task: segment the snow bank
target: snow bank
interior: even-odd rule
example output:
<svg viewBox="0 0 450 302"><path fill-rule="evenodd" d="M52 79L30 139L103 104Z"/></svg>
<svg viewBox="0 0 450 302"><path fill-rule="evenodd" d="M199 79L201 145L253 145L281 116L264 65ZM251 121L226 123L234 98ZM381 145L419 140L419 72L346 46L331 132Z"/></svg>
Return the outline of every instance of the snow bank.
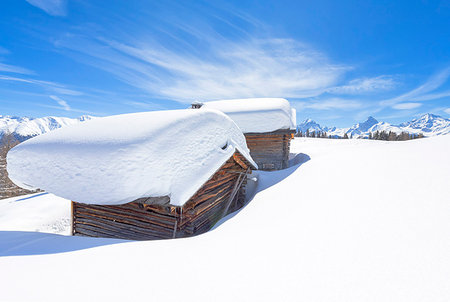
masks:
<svg viewBox="0 0 450 302"><path fill-rule="evenodd" d="M172 205L183 205L236 150L254 164L251 158L242 133L233 121L223 113L212 110L174 110L120 115L97 119L73 126L60 129L31 139L13 148L8 154L7 159L9 176L14 183L25 188L40 188L59 196L79 202L101 204L120 204L129 202L142 197L170 196Z"/></svg>
<svg viewBox="0 0 450 302"><path fill-rule="evenodd" d="M203 103L202 109L216 109L225 113L239 126L243 133L257 133L270 132L282 129L296 129L296 111L292 108L287 100L282 98L252 98L250 99L238 99L214 101Z"/></svg>

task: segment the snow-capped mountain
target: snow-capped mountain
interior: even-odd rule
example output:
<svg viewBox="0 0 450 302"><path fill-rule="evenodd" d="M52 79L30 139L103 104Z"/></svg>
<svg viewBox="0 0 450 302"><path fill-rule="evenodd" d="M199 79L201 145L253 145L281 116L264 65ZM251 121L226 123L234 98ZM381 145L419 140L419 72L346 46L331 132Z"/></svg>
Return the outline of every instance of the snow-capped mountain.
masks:
<svg viewBox="0 0 450 302"><path fill-rule="evenodd" d="M441 135L450 133L450 119L443 118L439 116L431 114L426 114L421 117L413 120L409 122L403 123L400 126L406 131L411 132L420 131L426 136Z"/></svg>
<svg viewBox="0 0 450 302"><path fill-rule="evenodd" d="M429 136L442 135L450 133L450 119L428 113L411 121L403 123L399 125L393 125L386 122L380 122L371 116L364 122L355 124L349 128L326 127L322 127L317 123L309 118L297 126L297 129L303 133L309 130L309 132L326 132L328 136L337 137L343 137L346 133L348 137L359 138L369 137L369 133L374 133L377 131L383 131L387 132L391 131L399 134L402 132L407 132L411 134L417 134L421 133L425 136Z"/></svg>
<svg viewBox="0 0 450 302"><path fill-rule="evenodd" d="M0 137L2 137L4 133L11 133L19 139L21 140L38 135L54 130L61 127L77 124L84 121L91 120L93 117L85 115L78 118L54 117L33 118L25 117L18 117L4 116L0 115Z"/></svg>
<svg viewBox="0 0 450 302"><path fill-rule="evenodd" d="M317 123L314 121L310 119L307 119L297 126L297 131L299 131L306 132L308 129L311 133L311 131L323 131L322 127Z"/></svg>
<svg viewBox="0 0 450 302"><path fill-rule="evenodd" d="M349 128L349 129L347 132L347 134L353 136L353 137L362 135L367 132L368 132L370 128L379 123L378 122L375 118L374 118L371 116L369 116L367 120L365 122L359 123L356 124Z"/></svg>

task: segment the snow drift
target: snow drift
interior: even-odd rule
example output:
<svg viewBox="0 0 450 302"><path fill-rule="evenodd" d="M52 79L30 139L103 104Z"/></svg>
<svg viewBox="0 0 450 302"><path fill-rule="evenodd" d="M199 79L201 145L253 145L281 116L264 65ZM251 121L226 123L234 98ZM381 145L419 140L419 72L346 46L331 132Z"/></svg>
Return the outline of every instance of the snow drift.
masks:
<svg viewBox="0 0 450 302"><path fill-rule="evenodd" d="M142 197L170 196L172 205L182 206L220 166L237 150L256 166L251 158L242 133L233 121L222 112L211 110L173 110L119 115L97 119L73 126L59 129L31 139L13 148L8 154L7 159L9 176L14 183L25 188L39 188L65 198L84 203L107 204L123 204Z"/></svg>
<svg viewBox="0 0 450 302"><path fill-rule="evenodd" d="M225 113L235 122L244 133L259 133L270 132L282 129L296 129L296 113L287 100L282 98L252 98L248 99L238 99L214 101L203 103L201 109L216 109Z"/></svg>

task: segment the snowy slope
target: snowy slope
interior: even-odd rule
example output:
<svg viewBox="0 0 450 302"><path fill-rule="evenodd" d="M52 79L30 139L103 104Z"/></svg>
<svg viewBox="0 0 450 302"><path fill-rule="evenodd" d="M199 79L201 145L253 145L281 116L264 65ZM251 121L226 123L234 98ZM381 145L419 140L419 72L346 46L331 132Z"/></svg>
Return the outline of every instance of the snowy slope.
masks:
<svg viewBox="0 0 450 302"><path fill-rule="evenodd" d="M374 133L378 131L394 132L398 134L402 132L407 132L411 134L417 134L421 133L425 136L431 136L442 135L450 133L450 120L433 114L425 114L419 118L397 125L393 125L386 122L380 122L371 116L364 122L355 124L349 128L326 127L322 127L317 123L311 119L307 119L297 126L298 131L306 132L306 130L318 132L327 132L328 135L341 137L346 133L354 138L368 137L370 133Z"/></svg>
<svg viewBox="0 0 450 302"><path fill-rule="evenodd" d="M0 137L5 133L12 133L20 137L26 138L42 134L64 126L77 124L84 121L91 120L93 117L85 115L75 119L63 117L46 117L40 118L18 117L4 116L0 115Z"/></svg>
<svg viewBox="0 0 450 302"><path fill-rule="evenodd" d="M303 164L278 172L260 172L257 194L247 207L212 231L200 236L186 239L140 242L60 236L49 234L22 232L0 232L0 285L0 301L260 301L397 301L450 301L450 202L450 156L450 135L402 142L355 140L294 139L291 151L305 153L293 159Z"/></svg>

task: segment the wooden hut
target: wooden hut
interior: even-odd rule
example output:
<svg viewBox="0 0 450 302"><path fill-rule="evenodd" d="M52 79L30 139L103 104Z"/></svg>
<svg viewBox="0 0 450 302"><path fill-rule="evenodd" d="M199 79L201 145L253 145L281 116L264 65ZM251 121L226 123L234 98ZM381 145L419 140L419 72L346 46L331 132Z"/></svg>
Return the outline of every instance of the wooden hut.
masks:
<svg viewBox="0 0 450 302"><path fill-rule="evenodd" d="M244 133L246 139L247 145L250 150L250 154L261 170L280 170L288 167L290 148L290 142L296 130L286 129L281 129L276 131L261 133Z"/></svg>
<svg viewBox="0 0 450 302"><path fill-rule="evenodd" d="M207 102L201 103L197 101L192 104L191 109L215 109L223 112L229 116L240 128L244 134L246 139L247 145L250 150L250 154L261 170L278 170L287 168L289 159L290 147L290 142L293 138L296 131L296 113L287 100L279 98L254 98L252 99L238 99Z"/></svg>
<svg viewBox="0 0 450 302"><path fill-rule="evenodd" d="M188 109L120 115L96 119L85 123L60 129L29 140L12 149L9 155L8 164L11 177L18 186L39 188L72 201L72 235L140 240L178 238L200 234L208 230L227 214L240 208L244 204L245 188L248 174L258 167L250 156L243 133L227 115L214 110L193 110Z"/></svg>
<svg viewBox="0 0 450 302"><path fill-rule="evenodd" d="M180 206L171 205L169 196L141 198L122 205L97 205L72 202L72 234L84 236L118 238L138 240L163 239L187 237L197 235L207 231L226 215L237 210L243 206L245 201L245 187L248 175L256 167L237 151L211 176L211 177L184 205Z"/></svg>

